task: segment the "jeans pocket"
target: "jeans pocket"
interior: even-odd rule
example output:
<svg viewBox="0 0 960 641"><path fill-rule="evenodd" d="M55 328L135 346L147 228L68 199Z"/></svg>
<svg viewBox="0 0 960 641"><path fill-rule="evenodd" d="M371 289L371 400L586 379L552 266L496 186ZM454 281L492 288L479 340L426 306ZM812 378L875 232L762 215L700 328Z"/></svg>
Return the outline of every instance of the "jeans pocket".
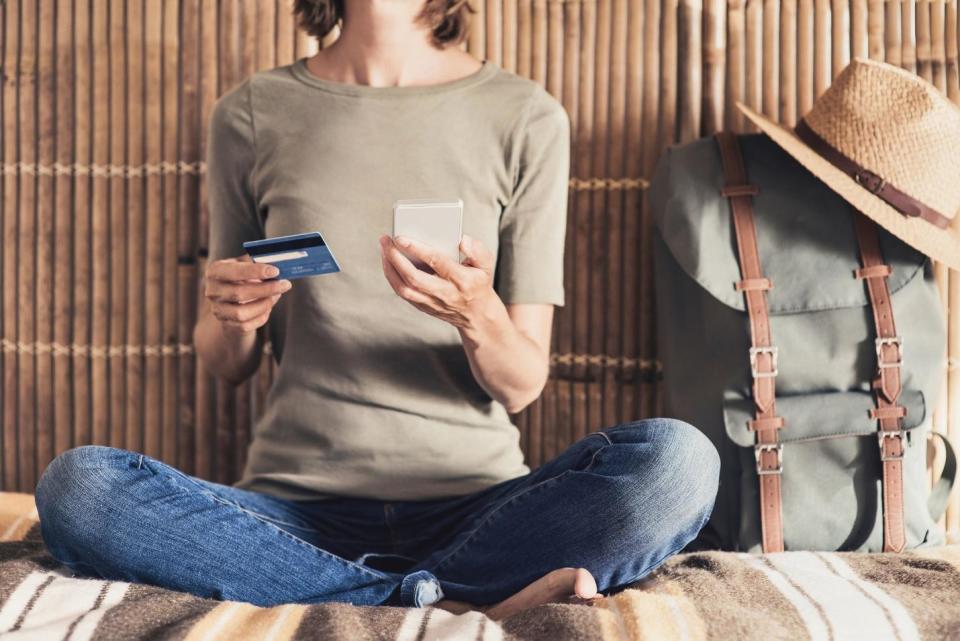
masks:
<svg viewBox="0 0 960 641"><path fill-rule="evenodd" d="M583 451L578 458L575 464L572 466L571 471L586 472L591 470L595 465L601 452L611 444L607 437L598 431L588 435L581 440L583 447Z"/></svg>

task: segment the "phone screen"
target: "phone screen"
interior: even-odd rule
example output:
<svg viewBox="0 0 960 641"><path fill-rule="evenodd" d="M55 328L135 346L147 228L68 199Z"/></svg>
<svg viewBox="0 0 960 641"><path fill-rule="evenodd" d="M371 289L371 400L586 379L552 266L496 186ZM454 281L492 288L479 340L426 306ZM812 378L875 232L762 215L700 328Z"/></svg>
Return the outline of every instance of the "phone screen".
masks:
<svg viewBox="0 0 960 641"><path fill-rule="evenodd" d="M460 258L459 247L462 236L463 203L461 199L451 200L400 200L395 202L393 210L393 237L404 236L441 252L455 262L459 262ZM413 261L420 268L425 267L418 261Z"/></svg>

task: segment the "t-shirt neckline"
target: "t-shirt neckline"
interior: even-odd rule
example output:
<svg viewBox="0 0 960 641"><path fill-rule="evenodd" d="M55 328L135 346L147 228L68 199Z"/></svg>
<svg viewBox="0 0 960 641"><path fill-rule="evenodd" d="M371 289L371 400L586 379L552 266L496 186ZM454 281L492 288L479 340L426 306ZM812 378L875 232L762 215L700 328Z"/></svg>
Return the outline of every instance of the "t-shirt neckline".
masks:
<svg viewBox="0 0 960 641"><path fill-rule="evenodd" d="M435 94L451 92L482 83L496 73L496 65L488 60L483 60L480 68L468 75L446 82L428 85L378 87L366 85L342 83L321 78L313 74L306 66L307 57L301 57L295 61L291 67L291 71L296 78L308 85L333 93L347 96L368 97L399 97Z"/></svg>

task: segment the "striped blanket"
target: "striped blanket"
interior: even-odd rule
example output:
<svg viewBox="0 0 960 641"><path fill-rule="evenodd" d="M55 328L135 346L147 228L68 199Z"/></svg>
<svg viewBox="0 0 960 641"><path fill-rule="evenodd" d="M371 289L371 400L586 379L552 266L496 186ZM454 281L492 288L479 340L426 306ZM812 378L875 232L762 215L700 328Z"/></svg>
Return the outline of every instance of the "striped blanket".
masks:
<svg viewBox="0 0 960 641"><path fill-rule="evenodd" d="M358 607L344 604L296 605L262 608L243 603L213 601L149 586L73 577L46 554L40 539L32 496L0 493L0 639L45 641L135 639L201 641L252 639L260 641L312 640L345 641L541 640L546 641L719 640L910 641L924 639L960 640L960 545L900 555L831 554L798 552L761 556L714 552L678 555L648 580L590 606L559 604L542 605L496 623L477 612L455 615L436 608Z"/></svg>

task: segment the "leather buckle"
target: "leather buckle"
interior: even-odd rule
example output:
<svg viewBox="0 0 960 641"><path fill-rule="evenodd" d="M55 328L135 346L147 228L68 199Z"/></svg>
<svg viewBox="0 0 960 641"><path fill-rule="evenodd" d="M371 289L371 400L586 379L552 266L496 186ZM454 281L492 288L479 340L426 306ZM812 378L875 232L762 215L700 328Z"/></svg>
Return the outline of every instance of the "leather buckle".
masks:
<svg viewBox="0 0 960 641"><path fill-rule="evenodd" d="M903 430L879 430L877 433L880 452L882 462L891 461L902 461L904 456L904 434ZM887 455L885 449L886 443L886 439L892 439L895 438L899 440L899 453L894 455Z"/></svg>
<svg viewBox="0 0 960 641"><path fill-rule="evenodd" d="M783 443L776 443L774 444L755 444L754 451L756 463L757 474L761 476L775 474L781 474L783 469ZM767 451L776 452L776 468L763 468L762 453Z"/></svg>
<svg viewBox="0 0 960 641"><path fill-rule="evenodd" d="M882 369L902 366L902 356L903 352L902 343L902 339L899 335L892 337L878 337L875 341L875 346L878 368ZM897 360L888 362L883 360L883 347L887 345L895 345L897 348Z"/></svg>
<svg viewBox="0 0 960 641"><path fill-rule="evenodd" d="M882 191L886 185L886 180L875 173L865 169L860 169L854 176L855 181L871 193L875 195Z"/></svg>
<svg viewBox="0 0 960 641"><path fill-rule="evenodd" d="M761 378L770 378L778 376L778 349L775 345L768 347L751 347L749 350L749 356L752 375L754 379ZM757 368L757 356L764 353L770 354L772 363L772 372L760 372Z"/></svg>

